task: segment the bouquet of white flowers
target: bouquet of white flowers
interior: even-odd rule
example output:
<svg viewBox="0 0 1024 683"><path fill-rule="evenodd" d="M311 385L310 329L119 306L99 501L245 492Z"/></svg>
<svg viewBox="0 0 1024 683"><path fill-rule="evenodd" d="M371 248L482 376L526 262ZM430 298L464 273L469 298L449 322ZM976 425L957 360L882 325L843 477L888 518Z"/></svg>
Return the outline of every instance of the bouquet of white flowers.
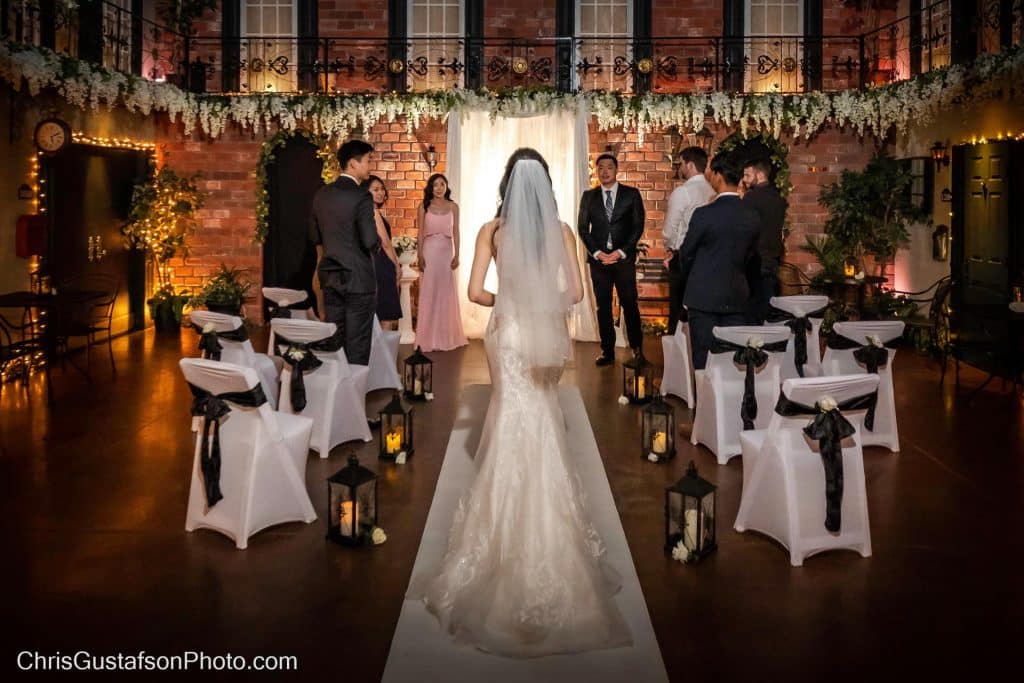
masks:
<svg viewBox="0 0 1024 683"><path fill-rule="evenodd" d="M408 252L415 252L417 249L417 241L415 237L408 235L400 235L392 238L392 244L398 256Z"/></svg>

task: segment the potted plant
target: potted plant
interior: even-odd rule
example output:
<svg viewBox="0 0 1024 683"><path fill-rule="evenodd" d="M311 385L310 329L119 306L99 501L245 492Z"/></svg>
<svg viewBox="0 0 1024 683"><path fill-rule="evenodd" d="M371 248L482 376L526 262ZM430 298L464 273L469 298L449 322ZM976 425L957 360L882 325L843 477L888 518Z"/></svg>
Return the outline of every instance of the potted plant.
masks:
<svg viewBox="0 0 1024 683"><path fill-rule="evenodd" d="M144 252L147 262L154 267L155 290L152 297L147 300L151 316L160 331L175 329L180 323L188 292L184 290L176 291L173 286L169 262L173 257L188 255L187 237L195 228L197 211L202 205L206 195L197 188L198 174L190 177L179 176L172 169L165 165L154 173L150 179L134 186L128 223L121 229L128 247Z"/></svg>
<svg viewBox="0 0 1024 683"><path fill-rule="evenodd" d="M240 316L242 304L247 293L251 286L250 282L243 277L244 269L234 268L228 268L223 262L219 270L206 282L202 288L188 303L193 307L205 306L210 311Z"/></svg>

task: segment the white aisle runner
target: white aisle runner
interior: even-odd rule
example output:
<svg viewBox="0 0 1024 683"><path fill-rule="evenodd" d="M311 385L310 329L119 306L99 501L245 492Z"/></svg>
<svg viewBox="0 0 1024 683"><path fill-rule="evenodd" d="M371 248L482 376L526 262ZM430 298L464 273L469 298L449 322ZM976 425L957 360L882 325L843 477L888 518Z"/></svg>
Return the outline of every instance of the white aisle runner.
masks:
<svg viewBox="0 0 1024 683"><path fill-rule="evenodd" d="M608 562L622 575L623 586L615 599L632 633L634 645L629 647L527 659L515 659L484 653L466 645L456 645L419 600L404 601L382 680L389 683L439 681L480 683L569 681L646 683L668 681L643 595L580 393L576 386L561 386L560 401L567 421L569 446L579 472L595 527L606 544ZM413 576L439 565L446 548L449 530L457 502L469 486L476 472L473 460L489 397L490 385L473 385L464 390L413 570Z"/></svg>

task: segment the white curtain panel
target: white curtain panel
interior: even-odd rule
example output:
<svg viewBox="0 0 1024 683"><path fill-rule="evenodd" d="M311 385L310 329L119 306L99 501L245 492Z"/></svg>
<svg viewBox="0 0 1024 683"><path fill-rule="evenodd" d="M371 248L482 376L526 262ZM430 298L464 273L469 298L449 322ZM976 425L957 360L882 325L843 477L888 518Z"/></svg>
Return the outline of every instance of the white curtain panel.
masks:
<svg viewBox="0 0 1024 683"><path fill-rule="evenodd" d="M465 111L461 117L454 114L449 118L447 148L448 162L447 175L452 188L452 198L460 206L460 266L458 272L458 295L465 334L472 338L482 338L491 310L468 302L467 289L476 239L481 226L494 218L497 208L498 188L508 156L518 147L534 147L548 162L561 218L575 231L577 212L581 193L589 187L589 137L587 112L580 107L575 110L557 110L546 114L517 117L498 116L492 120L489 113L482 111ZM574 339L582 341L598 341L593 294L581 244L578 251L585 288L584 300L574 308L570 321L570 329ZM497 292L496 272L492 263L486 282L487 289Z"/></svg>

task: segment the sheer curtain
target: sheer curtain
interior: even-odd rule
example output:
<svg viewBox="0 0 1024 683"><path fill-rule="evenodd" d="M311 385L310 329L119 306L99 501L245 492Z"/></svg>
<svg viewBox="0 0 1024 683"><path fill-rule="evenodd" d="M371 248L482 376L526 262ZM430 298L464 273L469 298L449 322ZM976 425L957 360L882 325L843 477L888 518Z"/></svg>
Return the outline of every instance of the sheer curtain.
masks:
<svg viewBox="0 0 1024 683"><path fill-rule="evenodd" d="M540 115L518 117L498 116L492 120L486 111L464 111L461 117L453 115L448 119L447 173L452 189L452 197L460 207L460 259L458 290L464 331L470 338L482 338L491 309L468 302L467 288L477 234L482 225L494 218L497 205L497 189L508 157L517 148L526 146L536 148L548 162L561 218L575 231L577 210L582 192L589 188L588 152L589 148L588 114L581 105L576 111L558 110ZM597 341L598 337L592 289L581 244L577 252L584 278L584 299L574 307L570 320L570 331L574 339L582 341ZM497 291L496 272L492 263L485 286L491 291Z"/></svg>

